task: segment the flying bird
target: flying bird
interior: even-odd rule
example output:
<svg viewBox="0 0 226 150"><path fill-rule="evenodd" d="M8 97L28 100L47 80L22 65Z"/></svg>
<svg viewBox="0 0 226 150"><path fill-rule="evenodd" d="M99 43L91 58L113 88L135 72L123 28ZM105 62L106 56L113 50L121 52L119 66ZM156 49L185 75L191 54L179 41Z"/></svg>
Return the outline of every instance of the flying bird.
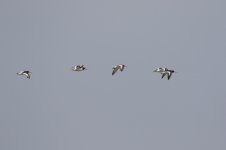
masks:
<svg viewBox="0 0 226 150"><path fill-rule="evenodd" d="M76 65L72 67L72 71L82 71L87 70L85 66L83 65Z"/></svg>
<svg viewBox="0 0 226 150"><path fill-rule="evenodd" d="M25 75L29 80L30 78L32 73L29 71L21 71L17 72L17 75Z"/></svg>
<svg viewBox="0 0 226 150"><path fill-rule="evenodd" d="M171 77L173 73L177 73L173 70L171 70L167 68L158 68L154 70L154 72L158 72L158 73L162 74L162 78L161 76L162 80L165 76L166 74L167 76L168 81Z"/></svg>
<svg viewBox="0 0 226 150"><path fill-rule="evenodd" d="M123 64L118 64L120 65L117 65L112 68L113 70L112 75L113 75L119 70L122 72L123 71L126 66L127 68L127 66Z"/></svg>

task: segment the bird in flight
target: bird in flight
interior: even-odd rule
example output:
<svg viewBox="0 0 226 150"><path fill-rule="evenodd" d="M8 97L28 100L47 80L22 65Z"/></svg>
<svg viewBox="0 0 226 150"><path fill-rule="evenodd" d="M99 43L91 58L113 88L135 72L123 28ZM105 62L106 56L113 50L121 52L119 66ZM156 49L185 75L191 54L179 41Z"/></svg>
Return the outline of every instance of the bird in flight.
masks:
<svg viewBox="0 0 226 150"><path fill-rule="evenodd" d="M173 73L177 73L173 70L171 70L167 68L160 68L162 67L155 69L154 72L158 72L158 73L162 74L162 80L167 74L167 76L168 81L171 77Z"/></svg>
<svg viewBox="0 0 226 150"><path fill-rule="evenodd" d="M21 71L17 72L17 75L25 75L29 80L30 78L32 73L29 71Z"/></svg>
<svg viewBox="0 0 226 150"><path fill-rule="evenodd" d="M112 74L113 75L119 70L122 72L123 71L126 66L127 68L127 66L123 64L120 64L115 66L111 69L113 69Z"/></svg>
<svg viewBox="0 0 226 150"><path fill-rule="evenodd" d="M85 66L83 65L76 65L72 67L72 70L75 71L82 71L87 70Z"/></svg>

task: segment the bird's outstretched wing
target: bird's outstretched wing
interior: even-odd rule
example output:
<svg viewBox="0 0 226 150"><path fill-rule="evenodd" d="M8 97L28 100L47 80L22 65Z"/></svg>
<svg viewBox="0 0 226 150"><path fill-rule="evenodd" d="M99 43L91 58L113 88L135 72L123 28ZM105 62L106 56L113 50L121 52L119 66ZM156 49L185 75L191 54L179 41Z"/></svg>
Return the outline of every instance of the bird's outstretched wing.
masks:
<svg viewBox="0 0 226 150"><path fill-rule="evenodd" d="M167 75L168 81L172 75L172 73L170 71Z"/></svg>
<svg viewBox="0 0 226 150"><path fill-rule="evenodd" d="M31 73L28 71L23 71L23 73L27 74Z"/></svg>
<svg viewBox="0 0 226 150"><path fill-rule="evenodd" d="M113 75L117 72L120 67L118 66L114 67L113 70L112 75Z"/></svg>
<svg viewBox="0 0 226 150"><path fill-rule="evenodd" d="M162 80L164 77L167 73L163 73L162 76Z"/></svg>
<svg viewBox="0 0 226 150"><path fill-rule="evenodd" d="M31 76L31 72L29 71L24 71L23 74L26 75L26 76L29 80Z"/></svg>
<svg viewBox="0 0 226 150"><path fill-rule="evenodd" d="M121 73L124 69L126 67L123 65L121 65L120 69Z"/></svg>
<svg viewBox="0 0 226 150"><path fill-rule="evenodd" d="M78 65L76 66L76 70L78 70L82 67L79 65Z"/></svg>

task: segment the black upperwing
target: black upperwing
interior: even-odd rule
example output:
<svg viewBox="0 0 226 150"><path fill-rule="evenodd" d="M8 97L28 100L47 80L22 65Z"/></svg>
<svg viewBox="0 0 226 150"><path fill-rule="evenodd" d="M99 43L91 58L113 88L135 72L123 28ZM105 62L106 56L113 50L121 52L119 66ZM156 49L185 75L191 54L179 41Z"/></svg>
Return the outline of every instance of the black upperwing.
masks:
<svg viewBox="0 0 226 150"><path fill-rule="evenodd" d="M114 67L113 70L112 75L113 75L117 72L120 67L118 66Z"/></svg>
<svg viewBox="0 0 226 150"><path fill-rule="evenodd" d="M126 65L122 65L122 67L120 67L120 71L122 72L124 70L125 66Z"/></svg>
<svg viewBox="0 0 226 150"><path fill-rule="evenodd" d="M22 73L26 74L27 78L30 79L30 78L31 74L30 76L31 72L29 71L25 71Z"/></svg>
<svg viewBox="0 0 226 150"><path fill-rule="evenodd" d="M164 77L167 73L163 73L162 76L162 80Z"/></svg>
<svg viewBox="0 0 226 150"><path fill-rule="evenodd" d="M172 72L169 72L167 75L168 80L171 78L172 74Z"/></svg>
<svg viewBox="0 0 226 150"><path fill-rule="evenodd" d="M23 71L23 73L28 74L31 72L29 71Z"/></svg>

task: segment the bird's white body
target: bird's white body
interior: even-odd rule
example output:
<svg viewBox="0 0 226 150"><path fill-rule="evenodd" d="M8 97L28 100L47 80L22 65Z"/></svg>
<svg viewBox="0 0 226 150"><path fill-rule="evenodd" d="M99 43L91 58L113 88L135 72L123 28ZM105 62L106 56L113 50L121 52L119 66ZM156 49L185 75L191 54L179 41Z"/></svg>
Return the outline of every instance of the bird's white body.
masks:
<svg viewBox="0 0 226 150"><path fill-rule="evenodd" d="M157 72L161 74L165 73L168 69L166 68L160 68L162 67L158 68L155 70L153 71L156 72Z"/></svg>

